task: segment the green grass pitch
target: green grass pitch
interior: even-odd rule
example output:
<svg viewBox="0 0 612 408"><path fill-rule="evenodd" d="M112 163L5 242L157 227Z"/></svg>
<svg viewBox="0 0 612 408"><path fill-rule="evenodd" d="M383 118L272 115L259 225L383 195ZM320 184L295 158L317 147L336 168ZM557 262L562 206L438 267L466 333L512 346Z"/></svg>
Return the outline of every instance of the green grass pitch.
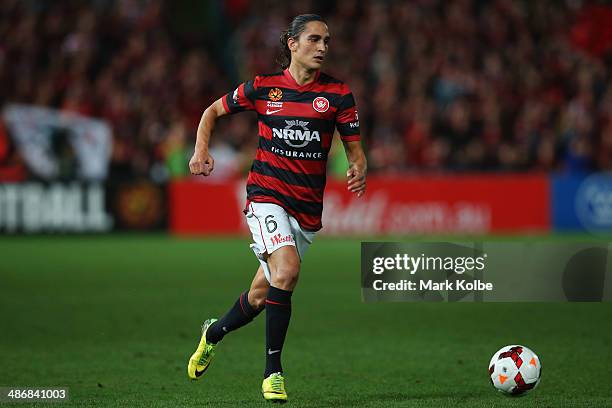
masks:
<svg viewBox="0 0 612 408"><path fill-rule="evenodd" d="M0 386L69 386L72 406L176 407L181 406L265 406L260 393L265 351L263 314L251 325L225 337L207 374L199 382L188 382L185 365L199 338L201 320L222 314L247 286L258 264L244 239L179 239L163 236L110 236L102 237L5 237L0 239ZM432 304L419 303L363 304L359 287L359 240L320 238L309 250L293 300L293 314L283 356L290 406L301 407L520 407L599 407L612 406L612 305L603 303L503 304L488 303ZM499 347L516 342L537 351L544 367L541 385L532 393L520 398L506 398L495 391L488 381L487 368L490 357Z"/></svg>

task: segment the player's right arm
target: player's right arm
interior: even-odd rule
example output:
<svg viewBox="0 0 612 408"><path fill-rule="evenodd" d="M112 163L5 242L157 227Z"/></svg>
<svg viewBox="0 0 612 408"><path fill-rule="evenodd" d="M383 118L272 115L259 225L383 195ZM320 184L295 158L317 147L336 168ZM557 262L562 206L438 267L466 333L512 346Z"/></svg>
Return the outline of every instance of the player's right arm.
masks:
<svg viewBox="0 0 612 408"><path fill-rule="evenodd" d="M198 127L195 147L194 152L189 164L191 174L208 176L212 173L214 166L214 160L210 154L208 149L210 137L218 118L227 114L231 114L251 110L255 110L255 100L257 92L257 85L258 77L254 79L241 84L232 92L229 93L217 100L204 111Z"/></svg>
<svg viewBox="0 0 612 408"><path fill-rule="evenodd" d="M214 168L214 159L209 153L208 147L211 134L215 126L216 120L220 117L228 113L223 105L222 98L218 99L205 110L202 116L198 127L194 153L189 163L189 167L192 174L199 175L209 176L212 172Z"/></svg>

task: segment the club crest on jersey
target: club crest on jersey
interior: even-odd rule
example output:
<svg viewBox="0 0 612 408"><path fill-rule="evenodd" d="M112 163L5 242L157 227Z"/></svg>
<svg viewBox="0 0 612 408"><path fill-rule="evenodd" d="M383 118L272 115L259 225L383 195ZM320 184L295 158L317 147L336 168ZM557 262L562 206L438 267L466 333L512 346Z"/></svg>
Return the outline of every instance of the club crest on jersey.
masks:
<svg viewBox="0 0 612 408"><path fill-rule="evenodd" d="M313 106L314 110L320 113L325 113L329 108L329 101L324 97L316 97L313 101Z"/></svg>
<svg viewBox="0 0 612 408"><path fill-rule="evenodd" d="M269 99L274 102L279 101L282 97L282 90L278 88L273 88L269 91L268 95Z"/></svg>
<svg viewBox="0 0 612 408"><path fill-rule="evenodd" d="M309 122L298 120L285 120L286 124L286 127L282 129L273 128L273 136L284 140L286 144L292 147L298 148L306 146L311 141L315 140L321 142L319 131L311 131L308 127Z"/></svg>

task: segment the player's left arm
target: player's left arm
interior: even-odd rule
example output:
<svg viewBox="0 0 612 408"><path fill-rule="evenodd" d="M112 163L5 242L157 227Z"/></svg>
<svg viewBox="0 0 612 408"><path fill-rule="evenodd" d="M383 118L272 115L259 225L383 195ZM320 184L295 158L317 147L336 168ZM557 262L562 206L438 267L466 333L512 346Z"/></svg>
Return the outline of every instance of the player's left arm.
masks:
<svg viewBox="0 0 612 408"><path fill-rule="evenodd" d="M357 194L357 198L365 195L366 187L367 161L361 142L362 141L347 141L343 143L349 164L347 172L348 183L347 187L349 191Z"/></svg>
<svg viewBox="0 0 612 408"><path fill-rule="evenodd" d="M361 143L359 117L356 106L355 100L350 90L346 86L345 93L339 101L338 112L336 119L336 127L343 143L349 164L347 172L347 189L359 197L365 195L366 186L367 160Z"/></svg>

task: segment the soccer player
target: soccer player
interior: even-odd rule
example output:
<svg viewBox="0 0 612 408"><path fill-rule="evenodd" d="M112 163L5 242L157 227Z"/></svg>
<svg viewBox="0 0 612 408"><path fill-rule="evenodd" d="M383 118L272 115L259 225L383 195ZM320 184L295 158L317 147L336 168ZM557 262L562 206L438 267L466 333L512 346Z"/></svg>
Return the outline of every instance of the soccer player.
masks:
<svg viewBox="0 0 612 408"><path fill-rule="evenodd" d="M282 72L257 76L216 101L205 110L198 128L194 154L189 163L191 174L209 176L214 168L214 161L207 148L216 120L221 116L250 110L258 112L259 141L256 156L247 179L247 197L244 211L254 242L251 246L260 263L249 290L242 293L227 313L218 320L210 318L204 322L200 341L188 364L188 378L198 379L209 367L217 345L227 334L249 323L265 308L266 314L266 357L262 394L266 400L281 402L287 401L281 362L281 355L291 315L291 296L298 280L301 260L321 225L323 195L326 179L326 162L335 128L343 141L349 163L347 188L359 197L365 193L366 159L361 146L358 115L353 96L348 85L319 71L328 52L330 36L327 26L319 15L309 14L295 17L288 29L281 34Z"/></svg>

